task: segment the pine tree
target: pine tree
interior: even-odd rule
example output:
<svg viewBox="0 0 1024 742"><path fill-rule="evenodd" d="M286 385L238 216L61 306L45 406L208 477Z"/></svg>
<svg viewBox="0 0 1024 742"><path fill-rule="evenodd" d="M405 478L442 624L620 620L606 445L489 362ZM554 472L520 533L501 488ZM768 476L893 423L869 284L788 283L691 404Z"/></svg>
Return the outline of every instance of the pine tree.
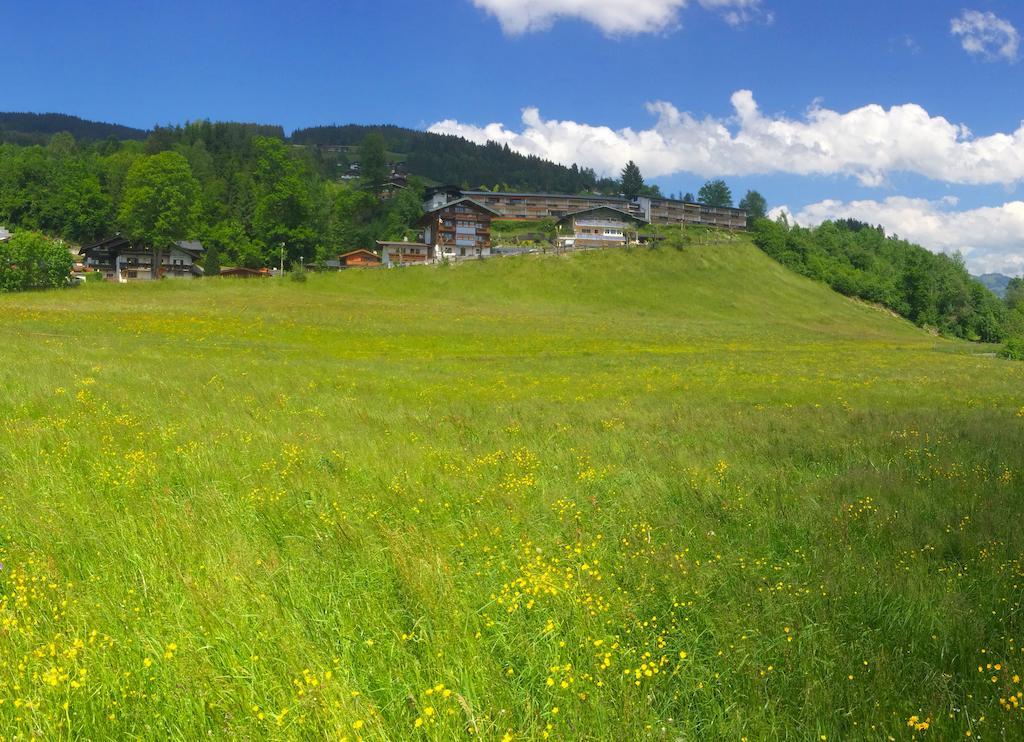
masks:
<svg viewBox="0 0 1024 742"><path fill-rule="evenodd" d="M207 251L204 263L204 276L219 276L221 268L220 253L218 246L214 243Z"/></svg>
<svg viewBox="0 0 1024 742"><path fill-rule="evenodd" d="M631 160L626 164L621 173L621 178L620 185L622 193L628 198L632 198L640 194L644 186L644 181L638 166Z"/></svg>

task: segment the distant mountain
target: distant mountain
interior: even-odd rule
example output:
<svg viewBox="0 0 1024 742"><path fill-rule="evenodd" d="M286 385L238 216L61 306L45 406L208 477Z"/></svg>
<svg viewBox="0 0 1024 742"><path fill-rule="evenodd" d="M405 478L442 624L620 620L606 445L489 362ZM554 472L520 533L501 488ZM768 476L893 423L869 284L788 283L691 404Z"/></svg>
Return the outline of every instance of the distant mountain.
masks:
<svg viewBox="0 0 1024 742"><path fill-rule="evenodd" d="M997 295L1003 298L1009 283L1012 279L1008 276L998 273L990 273L973 277L979 281Z"/></svg>
<svg viewBox="0 0 1024 742"><path fill-rule="evenodd" d="M387 150L404 156L404 161L409 172L438 183L503 189L576 193L587 190L614 187L612 181L599 179L592 169L560 165L535 156L526 156L513 151L506 145L491 143L479 145L457 136L436 134L389 125L381 126L346 125L342 126L324 126L295 130L290 139L291 144L315 146L323 150L346 148L356 146L371 132L380 133L384 138Z"/></svg>
<svg viewBox="0 0 1024 742"><path fill-rule="evenodd" d="M112 137L119 140L145 140L149 135L149 131L113 124L91 121L74 116L52 113L0 113L0 143L7 142L24 145L37 144L45 144L55 134L62 132L69 132L79 141L100 141Z"/></svg>

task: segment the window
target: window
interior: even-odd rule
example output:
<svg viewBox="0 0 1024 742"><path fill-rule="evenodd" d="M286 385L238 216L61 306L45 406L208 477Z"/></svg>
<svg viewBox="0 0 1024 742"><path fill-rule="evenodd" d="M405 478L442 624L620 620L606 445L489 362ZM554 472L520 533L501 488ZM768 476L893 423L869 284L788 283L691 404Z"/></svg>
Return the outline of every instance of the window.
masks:
<svg viewBox="0 0 1024 742"><path fill-rule="evenodd" d="M127 270L127 278L132 279L138 278L137 277L137 271L133 270L129 270L128 272Z"/></svg>
<svg viewBox="0 0 1024 742"><path fill-rule="evenodd" d="M460 256L465 256L466 252L464 247L460 248Z"/></svg>

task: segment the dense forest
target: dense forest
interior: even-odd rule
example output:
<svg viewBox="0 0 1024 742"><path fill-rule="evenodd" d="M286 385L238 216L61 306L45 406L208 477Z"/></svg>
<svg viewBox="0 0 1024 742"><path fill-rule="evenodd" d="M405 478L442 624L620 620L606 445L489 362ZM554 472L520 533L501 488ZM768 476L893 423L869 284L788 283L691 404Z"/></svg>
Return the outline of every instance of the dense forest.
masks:
<svg viewBox="0 0 1024 742"><path fill-rule="evenodd" d="M69 133L79 141L99 141L111 138L118 140L144 140L149 135L148 131L120 125L89 121L70 115L51 113L42 114L30 113L0 113L0 143L6 142L23 145L46 144L52 135L64 132Z"/></svg>
<svg viewBox="0 0 1024 742"><path fill-rule="evenodd" d="M494 142L478 145L460 137L413 130L395 126L348 126L325 126L295 130L290 139L291 143L321 147L342 147L358 145L370 133L382 135L388 152L403 153L408 171L438 183L503 190L575 193L590 191L617 193L618 181L597 176L591 168L567 167L533 156L525 156Z"/></svg>
<svg viewBox="0 0 1024 742"><path fill-rule="evenodd" d="M390 200L378 197L379 183L339 183L326 178L316 150L287 144L280 135L280 128L246 124L222 124L203 121L180 127L157 128L143 141L105 139L81 143L68 133L55 134L45 146L0 144L0 224L43 232L83 245L120 231L139 240L154 235L155 214L169 203L176 204L176 238L197 238L220 252L222 262L254 267L277 263L283 249L287 263L313 260L347 249L372 245L374 239L402 239L421 215L422 186L414 180ZM362 156L369 161L383 158L383 143L372 137Z"/></svg>
<svg viewBox="0 0 1024 742"><path fill-rule="evenodd" d="M761 219L753 225L754 241L764 251L794 271L827 283L840 293L883 305L923 327L934 328L943 333L967 339L995 342L1024 333L1024 302L1003 301L970 276L960 255L935 254L920 246L886 234L883 228L850 219L826 222L815 228L792 227L783 219L776 221Z"/></svg>

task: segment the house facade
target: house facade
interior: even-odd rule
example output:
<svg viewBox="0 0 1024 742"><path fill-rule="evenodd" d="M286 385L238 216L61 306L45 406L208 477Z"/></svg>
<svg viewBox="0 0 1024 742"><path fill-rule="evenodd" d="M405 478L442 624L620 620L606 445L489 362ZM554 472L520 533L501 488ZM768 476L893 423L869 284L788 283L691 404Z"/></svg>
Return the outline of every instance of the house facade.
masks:
<svg viewBox="0 0 1024 742"><path fill-rule="evenodd" d="M636 241L636 231L638 226L646 223L646 220L612 207L599 206L572 213L561 218L556 224L557 241L559 246L580 248L593 247L623 247Z"/></svg>
<svg viewBox="0 0 1024 742"><path fill-rule="evenodd" d="M357 249L339 255L335 258L325 260L318 264L312 264L310 267L327 271L361 267L377 267L383 264L381 256L371 250L363 249Z"/></svg>
<svg viewBox="0 0 1024 742"><path fill-rule="evenodd" d="M152 280L156 278L193 278L204 275L197 263L205 250L199 241L182 241L162 251L160 265L154 270L154 252L147 247L135 245L119 234L105 240L83 247L80 251L85 269L102 272L107 280L122 283L139 280Z"/></svg>
<svg viewBox="0 0 1024 742"><path fill-rule="evenodd" d="M429 211L462 198L469 198L497 212L495 218L504 220L537 221L545 219L557 220L569 214L602 206L614 208L651 223L662 225L703 225L739 229L746 228L746 212L741 209L711 206L658 197L639 196L632 198L591 194L576 195L541 193L522 193L463 190L456 186L441 186L428 190L424 208Z"/></svg>
<svg viewBox="0 0 1024 742"><path fill-rule="evenodd" d="M491 220L501 215L497 211L469 198L459 198L427 211L419 223L423 230L423 241L434 248L436 259L457 259L471 257L485 257L491 255Z"/></svg>
<svg viewBox="0 0 1024 742"><path fill-rule="evenodd" d="M400 242L378 241L376 243L381 259L381 264L387 267L406 265L429 264L435 261L434 247L425 243L404 241Z"/></svg>
<svg viewBox="0 0 1024 742"><path fill-rule="evenodd" d="M0 226L0 242L6 242L10 240L12 233L4 227Z"/></svg>

